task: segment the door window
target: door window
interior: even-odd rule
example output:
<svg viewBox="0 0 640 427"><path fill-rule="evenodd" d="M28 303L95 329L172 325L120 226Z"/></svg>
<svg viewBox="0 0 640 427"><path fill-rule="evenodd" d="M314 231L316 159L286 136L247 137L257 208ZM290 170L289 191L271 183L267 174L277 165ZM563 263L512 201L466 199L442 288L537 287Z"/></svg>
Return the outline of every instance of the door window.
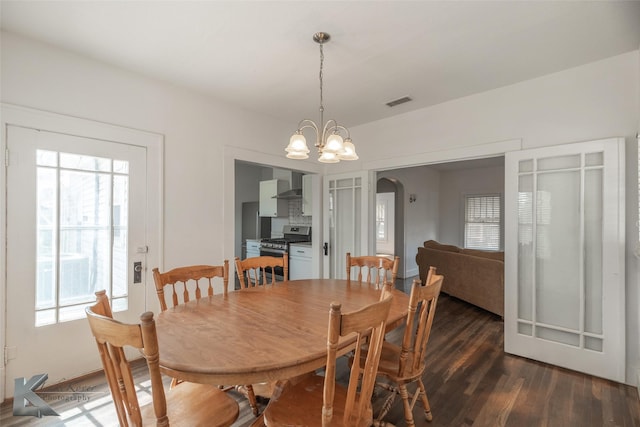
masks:
<svg viewBox="0 0 640 427"><path fill-rule="evenodd" d="M72 320L84 317L84 308L95 301L95 291L105 288L115 311L127 310L127 252L129 169L129 161L46 150L36 150L37 188L37 226L35 327Z"/></svg>

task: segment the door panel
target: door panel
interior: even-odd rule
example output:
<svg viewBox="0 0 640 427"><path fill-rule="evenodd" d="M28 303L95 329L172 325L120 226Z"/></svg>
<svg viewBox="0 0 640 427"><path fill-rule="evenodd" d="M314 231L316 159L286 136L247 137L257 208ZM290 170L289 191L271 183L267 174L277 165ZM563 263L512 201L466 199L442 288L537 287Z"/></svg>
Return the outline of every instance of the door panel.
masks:
<svg viewBox="0 0 640 427"><path fill-rule="evenodd" d="M624 251L624 140L611 139L507 153L505 167L506 234L505 265L505 351L526 357L621 382L625 380Z"/></svg>
<svg viewBox="0 0 640 427"><path fill-rule="evenodd" d="M324 257L324 278L346 278L346 253L350 252L354 256L365 255L373 250L373 240L369 238L369 222L374 209L370 205L372 200L369 183L373 181L368 171L336 175L328 175L324 177L324 234L328 252Z"/></svg>
<svg viewBox="0 0 640 427"><path fill-rule="evenodd" d="M7 126L7 144L10 154L10 163L7 172L7 281L6 343L9 359L6 368L6 395L11 397L15 378L47 373L51 384L100 368L99 358L85 318L84 307L95 301L94 291L106 288L119 319L134 322L145 309L144 273L139 283L133 283L133 262L138 261L145 265L146 231L146 151L143 147L14 126Z"/></svg>

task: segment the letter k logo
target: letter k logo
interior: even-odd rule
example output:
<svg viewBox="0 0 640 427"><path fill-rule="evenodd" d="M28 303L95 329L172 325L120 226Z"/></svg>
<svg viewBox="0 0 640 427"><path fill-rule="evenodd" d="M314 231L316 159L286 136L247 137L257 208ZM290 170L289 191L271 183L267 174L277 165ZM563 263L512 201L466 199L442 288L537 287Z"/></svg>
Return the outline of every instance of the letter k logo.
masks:
<svg viewBox="0 0 640 427"><path fill-rule="evenodd" d="M57 416L59 415L38 396L33 391L41 386L48 378L47 374L33 375L27 383L24 378L15 378L15 386L13 408L13 416L23 416L30 415L40 418L44 415L50 415ZM31 403L31 406L27 406L27 402Z"/></svg>

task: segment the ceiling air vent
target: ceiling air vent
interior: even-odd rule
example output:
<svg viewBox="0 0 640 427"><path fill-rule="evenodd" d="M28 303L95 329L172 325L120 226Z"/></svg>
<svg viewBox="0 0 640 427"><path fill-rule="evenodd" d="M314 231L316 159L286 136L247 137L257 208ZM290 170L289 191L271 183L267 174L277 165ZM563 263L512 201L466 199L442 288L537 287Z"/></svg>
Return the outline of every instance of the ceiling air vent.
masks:
<svg viewBox="0 0 640 427"><path fill-rule="evenodd" d="M411 101L412 101L412 98L406 96L386 103L387 106L392 107Z"/></svg>

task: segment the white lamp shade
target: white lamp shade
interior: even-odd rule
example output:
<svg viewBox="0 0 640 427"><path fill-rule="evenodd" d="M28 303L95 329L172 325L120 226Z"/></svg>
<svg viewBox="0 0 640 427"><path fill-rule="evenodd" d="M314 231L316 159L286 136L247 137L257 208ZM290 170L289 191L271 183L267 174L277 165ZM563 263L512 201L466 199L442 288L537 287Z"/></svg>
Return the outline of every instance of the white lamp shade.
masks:
<svg viewBox="0 0 640 427"><path fill-rule="evenodd" d="M340 153L343 149L343 139L338 133L334 133L329 135L323 148L323 153L327 152L335 154Z"/></svg>
<svg viewBox="0 0 640 427"><path fill-rule="evenodd" d="M308 148L306 143L306 139L303 134L297 132L290 138L290 142L285 150L290 154L297 155L308 154L310 150ZM287 154L287 157L291 158L303 158L303 157L290 157ZM304 157L305 158L308 158L308 156Z"/></svg>
<svg viewBox="0 0 640 427"><path fill-rule="evenodd" d="M335 163L339 162L339 160L337 154L328 152L324 150L318 160L319 162L326 163Z"/></svg>
<svg viewBox="0 0 640 427"><path fill-rule="evenodd" d="M307 154L303 152L290 152L288 153L287 153L286 157L290 159L300 160L309 158L308 154Z"/></svg>
<svg viewBox="0 0 640 427"><path fill-rule="evenodd" d="M347 138L344 142L344 148L342 153L338 154L338 158L341 160L356 160L359 158L355 150L355 147L350 138Z"/></svg>

